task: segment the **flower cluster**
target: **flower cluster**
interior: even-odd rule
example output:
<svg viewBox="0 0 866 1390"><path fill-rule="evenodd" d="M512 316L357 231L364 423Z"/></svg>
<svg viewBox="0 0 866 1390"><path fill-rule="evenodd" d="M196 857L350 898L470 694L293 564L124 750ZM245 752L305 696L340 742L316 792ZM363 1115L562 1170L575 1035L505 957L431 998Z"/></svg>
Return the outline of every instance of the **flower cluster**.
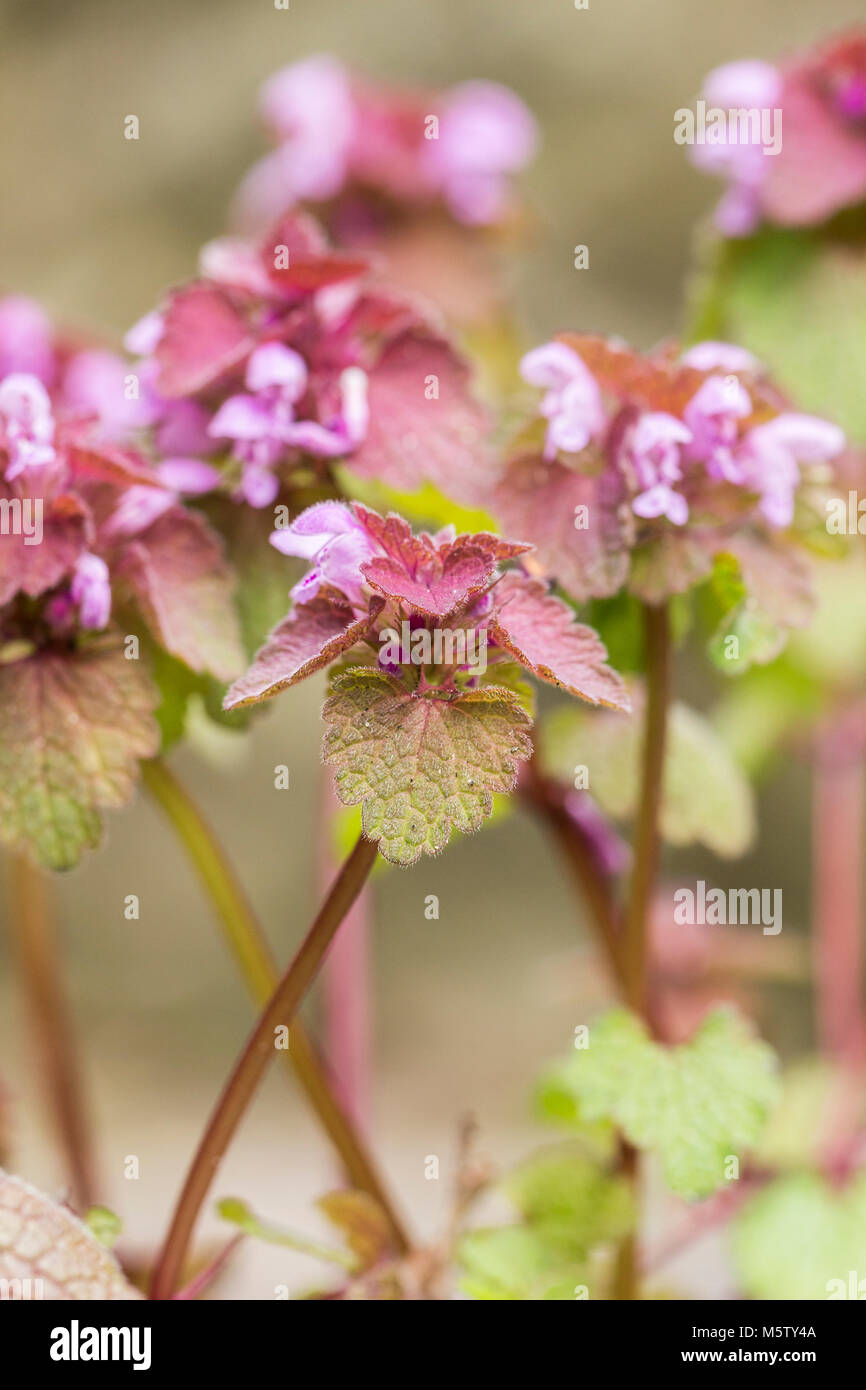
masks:
<svg viewBox="0 0 866 1390"><path fill-rule="evenodd" d="M386 856L404 864L443 848L453 828L475 830L491 808L492 794L513 789L518 761L529 756L527 694L514 674L517 666L590 702L623 709L629 705L624 685L605 663L605 649L592 630L575 622L570 608L520 568L501 569L530 549L490 534L455 535L452 527L434 536L415 533L396 513L385 518L361 506L324 501L303 512L289 527L275 531L271 541L284 554L306 558L310 568L293 590L294 608L272 634L249 670L230 690L225 705L231 709L265 700L352 652L332 679L332 695L325 707L325 759L337 768L337 792L346 804L362 803L365 829Z"/></svg>
<svg viewBox="0 0 866 1390"><path fill-rule="evenodd" d="M676 358L667 351L643 358L619 344L565 334L527 354L521 365L525 381L544 390L538 410L544 424L542 441L533 427L521 440L498 487L496 507L510 533L534 543L545 569L578 598L613 594L628 577L630 556L660 555L670 573L653 575L651 598L685 588L709 568L713 554L736 548L738 534L746 530L769 537L792 526L803 469L833 459L845 446L841 430L820 418L787 411L750 353L731 344L703 342Z"/></svg>
<svg viewBox="0 0 866 1390"><path fill-rule="evenodd" d="M781 226L806 226L815 224L866 198L866 33L860 29L776 66L757 61L734 62L709 73L701 96L710 107L748 118L757 127L761 113L780 113L779 147L769 154L755 128L750 132L738 125L717 133L719 138L692 146L691 156L699 168L727 179L728 187L716 211L716 223L724 236L739 237L750 235L763 221Z"/></svg>
<svg viewBox="0 0 866 1390"><path fill-rule="evenodd" d="M260 103L263 119L277 142L277 149L250 170L237 198L239 219L245 227L261 228L299 204L316 205L327 217L329 227L340 240L352 244L382 217L401 209L418 212L439 204L461 225L484 226L502 220L511 205L510 178L532 158L536 141L535 122L521 101L510 90L492 82L470 81L442 93L391 90L359 80L332 57L307 58L274 74L263 86Z"/></svg>
<svg viewBox="0 0 866 1390"><path fill-rule="evenodd" d="M198 669L211 668L216 675L230 676L234 662L222 658L193 635L194 621L186 619L184 638L179 639L169 611L179 600L172 570L181 567L191 586L188 597L200 597L196 584L221 582L229 593L218 542L200 519L185 512L174 493L144 459L125 444L129 434L147 420L147 404L138 397L136 380L121 357L100 349L78 349L58 340L40 307L27 299L10 298L0 302L0 493L4 502L0 557L0 601L5 637L31 637L31 629L56 638L105 629L111 620L113 584L134 592L165 645ZM39 601L38 625L32 604L15 604L17 597Z"/></svg>
<svg viewBox="0 0 866 1390"><path fill-rule="evenodd" d="M4 714L0 737L0 837L16 848L29 848L46 867L67 868L100 837L100 810L122 804L132 792L137 762L159 750L159 730L153 715L159 698L149 675L151 651L160 648L205 677L229 680L243 664L233 611L232 582L220 541L201 516L187 511L172 488L127 441L148 420L150 408L122 357L58 339L38 305L21 298L0 301L0 701ZM147 634L135 631L141 616L150 634L149 651L141 648Z"/></svg>
<svg viewBox="0 0 866 1390"><path fill-rule="evenodd" d="M200 278L172 293L165 304L134 327L126 345L142 356L140 371L152 412L153 444L168 482L196 494L226 484L235 498L259 509L271 505L301 463L325 479L334 460L346 460L355 472L410 492L429 480L460 500L474 501L483 490L488 420L470 392L467 368L433 320L413 302L369 285L365 259L331 251L319 226L306 215L290 215L260 242L223 238L203 248Z"/></svg>

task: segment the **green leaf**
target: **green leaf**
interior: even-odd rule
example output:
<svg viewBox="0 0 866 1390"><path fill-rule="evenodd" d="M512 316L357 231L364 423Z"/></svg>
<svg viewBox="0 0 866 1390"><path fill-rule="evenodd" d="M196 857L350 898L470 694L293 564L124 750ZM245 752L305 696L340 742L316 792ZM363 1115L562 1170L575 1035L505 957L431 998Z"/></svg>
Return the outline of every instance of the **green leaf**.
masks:
<svg viewBox="0 0 866 1390"><path fill-rule="evenodd" d="M753 838L756 824L750 785L723 741L702 715L678 702L670 709L660 823L663 837L677 847L700 841L721 856L734 857L745 852ZM632 818L638 806L643 722L640 716L641 698L635 697L637 717L630 719L604 713L590 716L578 706L560 706L539 724L542 766L552 775L571 782L575 766L588 768L590 792L607 814L618 819Z"/></svg>
<svg viewBox="0 0 866 1390"><path fill-rule="evenodd" d="M752 349L801 409L825 415L839 423L853 439L866 443L866 393L862 390L866 363L866 248L852 241L834 240L819 230L767 228L742 242L728 243L721 258L717 286L725 317L717 335Z"/></svg>
<svg viewBox="0 0 866 1390"><path fill-rule="evenodd" d="M779 1179L755 1196L736 1221L733 1231L733 1248L736 1265L746 1293L752 1298L780 1300L825 1300L829 1297L862 1298L864 1294L856 1291L860 1279L866 1279L866 1174L860 1173L843 1191L834 1190L823 1178L811 1173ZM853 1271L855 1290L852 1294L850 1283Z"/></svg>
<svg viewBox="0 0 866 1390"><path fill-rule="evenodd" d="M364 834L379 841L380 852L392 862L408 866L423 854L436 854L447 844L453 831L474 832L491 813L493 794L514 789L518 761L531 755L530 720L512 691L491 686L449 698L411 695L398 679L371 668L358 667L337 675L322 714L327 727L323 744L323 759L336 768L335 783L338 797L346 805L362 805Z"/></svg>
<svg viewBox="0 0 866 1390"><path fill-rule="evenodd" d="M336 465L334 472L343 494L350 499L359 501L384 516L393 511L412 521L414 525L437 529L447 525L454 525L458 534L473 534L479 532L496 532L498 528L492 516L481 508L462 505L453 501L430 482L426 482L416 491L404 492L373 479L362 478L352 472L348 464Z"/></svg>
<svg viewBox="0 0 866 1390"><path fill-rule="evenodd" d="M122 806L132 795L139 760L156 755L160 734L153 713L157 695L140 661L126 659L120 647L96 644L76 652L44 651L0 669L0 837L15 850L28 849L45 868L65 869L75 865L85 848L96 846L101 836L101 810Z"/></svg>
<svg viewBox="0 0 866 1390"><path fill-rule="evenodd" d="M122 1231L122 1223L118 1215L105 1206L95 1205L88 1209L84 1218L84 1223L95 1238L106 1248L110 1248L118 1239Z"/></svg>
<svg viewBox="0 0 866 1390"><path fill-rule="evenodd" d="M301 1235L274 1226L260 1219L242 1199L230 1197L217 1202L217 1213L225 1220L236 1226L245 1234L271 1244L284 1246L328 1263L333 1263L354 1272L357 1263L354 1255L344 1250L327 1246Z"/></svg>
<svg viewBox="0 0 866 1390"><path fill-rule="evenodd" d="M774 1054L766 1044L754 1038L736 1015L723 1009L706 1018L689 1044L669 1048L653 1041L639 1020L624 1010L615 1010L591 1027L588 1048L575 1052L563 1069L586 1120L611 1119L636 1147L658 1154L668 1187L685 1198L704 1198L724 1183L726 1162L731 1157L741 1158L758 1141L777 1091Z"/></svg>
<svg viewBox="0 0 866 1390"><path fill-rule="evenodd" d="M826 1137L838 1122L838 1117L851 1111L851 1078L843 1071L818 1058L808 1058L785 1070L781 1080L781 1093L755 1152L755 1161L758 1167L779 1171L804 1170L818 1165L826 1148Z"/></svg>
<svg viewBox="0 0 866 1390"><path fill-rule="evenodd" d="M631 1229L634 1216L632 1196L628 1183L622 1178L612 1176L599 1164L580 1150L562 1147L544 1151L516 1169L506 1178L503 1187L528 1224L540 1235L550 1249L558 1252L565 1259L581 1261L602 1241L617 1241Z"/></svg>
<svg viewBox="0 0 866 1390"><path fill-rule="evenodd" d="M476 1299L487 1301L496 1300L509 1301L543 1297L543 1293L535 1295L534 1290L549 1287L560 1274L559 1265L538 1235L527 1228L519 1226L504 1226L472 1231L461 1240L458 1254L460 1263L466 1271L460 1287Z"/></svg>

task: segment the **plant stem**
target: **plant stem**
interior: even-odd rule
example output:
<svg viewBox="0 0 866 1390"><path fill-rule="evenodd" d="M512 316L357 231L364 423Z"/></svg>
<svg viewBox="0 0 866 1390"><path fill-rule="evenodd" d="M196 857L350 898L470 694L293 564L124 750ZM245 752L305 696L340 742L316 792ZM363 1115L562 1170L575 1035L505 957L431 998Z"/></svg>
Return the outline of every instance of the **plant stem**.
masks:
<svg viewBox="0 0 866 1390"><path fill-rule="evenodd" d="M372 869L377 853L377 844L361 836L336 878L320 910L249 1037L214 1108L193 1159L153 1275L151 1298L159 1300L170 1299L176 1287L195 1222L219 1165L255 1093L273 1055L277 1030L289 1027L317 973L334 936Z"/></svg>
<svg viewBox="0 0 866 1390"><path fill-rule="evenodd" d="M631 1009L645 1020L648 1016L647 983L648 937L659 858L659 814L661 804L671 672L670 622L667 606L644 605L646 690L640 798L635 829L632 873L627 911L623 961L626 1002ZM638 1296L638 1259L636 1234L629 1234L619 1249L614 1286L614 1298L634 1301ZM640 1187L640 1156L638 1151L624 1138L621 1142L621 1170L631 1182L637 1207Z"/></svg>
<svg viewBox="0 0 866 1390"><path fill-rule="evenodd" d="M669 617L667 607L644 605L646 682L646 700L642 749L641 789L635 831L633 864L626 920L624 958L626 1003L643 1018L647 1013L647 963L649 924L659 860L659 814L661 802L671 670Z"/></svg>
<svg viewBox="0 0 866 1390"><path fill-rule="evenodd" d="M324 966L321 987L324 1050L341 1102L356 1124L363 1130L369 1123L371 1086L369 889L365 888L348 915ZM332 846L333 815L340 804L335 796L330 775L322 778L320 814L319 871L324 884L329 881L335 867Z"/></svg>
<svg viewBox="0 0 866 1390"><path fill-rule="evenodd" d="M847 721L843 718L830 720L816 731L813 761L812 820L813 881L812 908L816 988L817 1030L822 1054L846 1067L857 1068L863 1064L866 1047L863 1002L863 886L864 778L863 735L859 720Z"/></svg>
<svg viewBox="0 0 866 1390"><path fill-rule="evenodd" d="M13 910L11 915L43 1073L48 1102L64 1153L73 1203L79 1212L85 1211L95 1200L95 1168L86 1121L78 1059L58 962L57 947L52 928L46 876L23 856L16 856L11 863Z"/></svg>
<svg viewBox="0 0 866 1390"><path fill-rule="evenodd" d="M263 1008L276 989L280 976L263 931L218 839L185 788L161 759L157 759L143 765L143 781L168 818L189 855L224 930L226 940L256 1005ZM365 1144L337 1095L334 1083L301 1019L294 1019L290 1049L281 1053L287 1066L293 1070L322 1125L337 1150L351 1185L372 1195L386 1216L395 1248L401 1254L409 1249L409 1240Z"/></svg>
<svg viewBox="0 0 866 1390"><path fill-rule="evenodd" d="M617 991L625 993L625 977L621 923L609 884L601 872L579 828L569 816L564 804L561 791L540 770L534 753L521 780L520 789L525 801L543 820L553 836L572 875L590 910L590 916Z"/></svg>

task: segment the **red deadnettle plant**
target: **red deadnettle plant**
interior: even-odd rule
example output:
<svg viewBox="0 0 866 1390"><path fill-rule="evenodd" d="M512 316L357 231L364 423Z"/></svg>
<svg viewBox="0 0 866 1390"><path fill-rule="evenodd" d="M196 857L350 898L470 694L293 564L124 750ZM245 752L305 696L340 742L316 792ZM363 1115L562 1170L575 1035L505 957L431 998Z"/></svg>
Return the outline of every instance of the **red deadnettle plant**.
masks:
<svg viewBox="0 0 866 1390"><path fill-rule="evenodd" d="M293 591L295 606L227 696L228 709L268 699L341 657L323 713L326 729L322 756L336 768L336 789L343 802L362 806L363 831L310 930L250 1038L214 1110L191 1167L154 1275L153 1297L164 1298L173 1292L195 1221L219 1161L245 1111L273 1051L274 1027L289 1026L344 916L361 889L380 848L385 858L404 866L445 847L453 831L474 832L491 812L493 795L514 789L519 762L531 756L529 697L519 674L523 669L590 702L626 709L629 702L620 678L605 664L605 650L592 630L576 622L569 608L535 579L505 566L528 549L492 535L414 534L402 517L383 517L361 506L326 502L310 508L272 538L277 548L313 562Z"/></svg>
<svg viewBox="0 0 866 1390"><path fill-rule="evenodd" d="M763 1130L778 1093L774 1054L732 1010L705 1011L719 993L700 973L722 954L693 935L674 935L658 871L662 845L701 844L723 858L744 853L755 829L751 789L716 728L674 698L674 639L704 627L719 671L779 670L778 653L812 613L810 551L826 551L825 504L845 439L835 423L793 408L787 394L851 423L751 332L730 333L728 316L761 324L763 233L807 225L835 246L827 219L862 198L862 43L851 40L780 70L751 63L717 73L705 95L723 107L782 102L794 122L778 169L731 145L713 163L733 181L716 221L723 243L692 346L638 354L620 342L566 332L522 357L527 420L500 460L490 448L490 419L472 395L468 369L432 312L383 284L375 251L397 265L406 233L501 226L512 211L511 177L532 154L533 122L513 95L488 83L432 95L374 90L329 59L311 59L275 75L262 97L279 148L247 178L238 201L245 234L205 246L198 279L173 292L128 335L136 371L111 354L57 343L37 309L23 301L0 302L0 459L7 526L0 543L1 679L10 731L1 733L0 832L17 851L29 840L44 864L65 868L97 837L99 812L130 794L137 763L196 866L261 1013L207 1121L152 1274L152 1298L195 1298L220 1271L234 1244L180 1289L195 1226L215 1175L282 1035L291 1025L290 1061L352 1184L319 1204L346 1241L329 1247L272 1227L236 1198L222 1201L220 1213L244 1233L305 1250L343 1270L335 1298L439 1297L455 1259L476 1299L637 1298L680 1240L654 1251L640 1239L644 1161L651 1158L669 1191L697 1205L683 1240L746 1205L736 1233L744 1289L762 1297L786 1277L796 1298L858 1262L864 1207L862 1176L833 1191L812 1174L785 1181L785 1143ZM466 1217L493 1177L463 1143L450 1228L437 1248L415 1249L297 1013L378 858L409 867L483 825L498 797L514 793L548 828L579 888L621 1006L576 1034L572 1055L547 1069L538 1092L542 1113L569 1129L569 1142L522 1163L504 1182L516 1221L463 1234ZM150 667L158 680L163 747L180 731L187 694L223 685L228 716L263 704L314 673L327 672L322 759L343 805L360 809L360 833L288 967L280 977L241 886L199 811L162 761ZM20 1182L0 1175L0 1263L48 1257L61 1296L127 1298L135 1293L82 1226ZM24 957L57 1039L60 991L45 971L45 905L31 873L18 879ZM68 1071L51 1078L79 1207L94 1188ZM469 524L417 532L401 514L371 509L369 485L433 522L479 507L502 523L502 536ZM264 554L286 588L284 556L307 564L269 637L258 598ZM821 1233L807 1275L781 1273L771 1252L799 1222ZM833 1051L862 1066L863 1018L850 993L833 1039ZM216 531L238 563L249 666L243 675L230 583ZM849 1177L859 1161L857 1125L823 1166L836 1182ZM536 723L531 676L569 696ZM798 172L814 144L826 166L805 204ZM850 672L833 671L832 695L849 710ZM299 205L316 209L338 249ZM137 617L149 628L129 659ZM821 881L832 881L824 835ZM858 824L857 788L844 804ZM616 823L631 822L630 849Z"/></svg>
<svg viewBox="0 0 866 1390"><path fill-rule="evenodd" d="M423 292L446 312L450 321L476 328L503 312L503 288L493 251L522 218L513 179L534 156L536 124L522 101L510 90L494 82L470 81L444 91L385 87L353 74L331 56L318 56L291 65L270 76L260 91L260 114L277 147L246 175L237 196L233 219L245 232L260 231L288 211L302 206L316 213L339 245L372 253L386 261L388 280Z"/></svg>

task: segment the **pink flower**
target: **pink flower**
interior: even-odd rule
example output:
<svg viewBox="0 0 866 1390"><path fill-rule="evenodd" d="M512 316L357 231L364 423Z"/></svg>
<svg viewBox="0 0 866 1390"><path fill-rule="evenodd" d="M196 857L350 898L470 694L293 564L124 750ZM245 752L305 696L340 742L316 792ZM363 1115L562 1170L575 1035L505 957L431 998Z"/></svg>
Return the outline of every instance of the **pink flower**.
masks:
<svg viewBox="0 0 866 1390"><path fill-rule="evenodd" d="M489 224L502 216L509 203L509 178L531 158L536 144L536 125L524 104L509 89L491 82L468 82L440 94L395 90L361 81L330 56L317 56L283 68L264 83L260 103L263 118L280 143L277 149L256 164L243 181L237 200L240 224L247 228L262 227L299 204L333 202L345 197L351 224L365 226L364 203L374 222L381 211L375 204L381 196L412 209L441 199L457 221L472 225ZM432 133L429 120L435 115L439 127Z"/></svg>
<svg viewBox="0 0 866 1390"><path fill-rule="evenodd" d="M290 592L298 604L308 602L316 596L323 584L340 591L356 609L367 608L361 566L382 551L368 531L347 506L337 502L326 501L314 505L302 512L288 528L275 530L270 537L271 544L283 554L304 558L311 562L311 567Z"/></svg>
<svg viewBox="0 0 866 1390"><path fill-rule="evenodd" d="M838 427L816 416L786 412L765 423L754 427L743 438L737 455L744 486L760 494L760 512L771 526L782 528L790 525L793 518L795 493L800 479L800 463L822 463L836 457L845 447L845 436Z"/></svg>
<svg viewBox="0 0 866 1390"><path fill-rule="evenodd" d="M737 138L743 133L738 129L732 134L729 129L718 143L697 143L691 147L691 158L697 167L728 180L729 186L716 211L716 222L722 233L733 238L749 235L760 222L760 192L769 172L771 162L759 140ZM777 109L783 84L779 72L766 62L744 61L725 65L711 72L706 79L702 95L708 106L728 111L764 111Z"/></svg>
<svg viewBox="0 0 866 1390"><path fill-rule="evenodd" d="M643 412L626 435L623 448L623 460L634 469L641 492L632 501L632 508L636 515L646 518L665 516L675 525L684 525L688 519L689 509L685 498L673 489L673 484L682 480L681 446L691 441L691 433L681 421L666 412Z"/></svg>
<svg viewBox="0 0 866 1390"><path fill-rule="evenodd" d="M308 388L308 372L304 360L295 350L271 341L251 353L244 380L252 393L229 397L218 410L208 429L212 436L233 439L235 456L244 464L242 491L247 501L254 506L268 505L276 497L280 481L269 470L283 458L287 449L297 448L321 457L337 457L348 452L363 439L367 425L366 396L366 374L359 368L348 368L339 377L341 408L329 424L296 419L295 406Z"/></svg>
<svg viewBox="0 0 866 1390"><path fill-rule="evenodd" d="M537 143L536 125L524 103L505 87L491 82L475 81L462 84L447 92L439 120L438 139L427 142L426 165L433 181L441 187L443 197L457 219L468 224L488 224L499 220L507 209L509 190L508 176L518 171L532 159Z"/></svg>
<svg viewBox="0 0 866 1390"><path fill-rule="evenodd" d="M753 407L750 397L734 375L725 377L713 376L707 378L683 411L684 421L691 435L686 452L689 458L703 461L710 476L738 484L743 481L741 466L735 456L739 430L739 421L751 415Z"/></svg>
<svg viewBox="0 0 866 1390"><path fill-rule="evenodd" d="M24 373L38 377L47 387L53 384L56 362L52 328L48 317L37 303L25 297L10 296L0 300L0 379L13 373Z"/></svg>
<svg viewBox="0 0 866 1390"><path fill-rule="evenodd" d="M50 398L41 381L35 375L24 373L13 373L0 382L0 442L5 448L8 458L5 473L6 481L12 481L27 469L43 467L54 462L56 456L54 446L55 423Z"/></svg>
<svg viewBox="0 0 866 1390"><path fill-rule="evenodd" d="M70 596L78 606L80 623L84 629L100 630L108 624L111 611L111 591L109 570L106 562L94 554L85 552L76 563L70 587Z"/></svg>
<svg viewBox="0 0 866 1390"><path fill-rule="evenodd" d="M578 354L564 343L552 341L526 354L520 364L521 375L529 384L547 389L540 406L540 413L549 421L544 454L545 458L552 459L559 450L569 453L579 452L602 430L605 422L600 389Z"/></svg>
<svg viewBox="0 0 866 1390"><path fill-rule="evenodd" d="M682 354L680 361L685 365L700 371L718 370L728 373L757 371L760 364L751 352L735 344L710 340L705 340L695 345Z"/></svg>
<svg viewBox="0 0 866 1390"><path fill-rule="evenodd" d="M146 426L153 419L153 410L143 393L129 395L131 389L136 389L130 379L131 369L124 359L111 352L97 349L80 352L72 357L63 375L62 388L63 401L66 406L97 416L106 438L121 439L131 431Z"/></svg>

